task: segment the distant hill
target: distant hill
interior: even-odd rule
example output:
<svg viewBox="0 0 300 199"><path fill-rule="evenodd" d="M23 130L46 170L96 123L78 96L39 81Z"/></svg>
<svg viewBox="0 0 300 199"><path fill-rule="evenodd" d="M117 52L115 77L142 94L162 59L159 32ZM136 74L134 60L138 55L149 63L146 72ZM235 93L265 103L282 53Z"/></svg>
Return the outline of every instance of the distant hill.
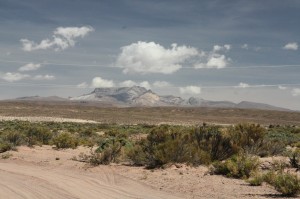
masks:
<svg viewBox="0 0 300 199"><path fill-rule="evenodd" d="M135 86L131 87L125 87L103 88L97 88L92 92L88 94L83 95L76 97L69 98L70 100L75 101L100 102L104 102L113 104L117 105L128 106L170 106L193 107L199 107L222 108L229 108L252 109L270 110L287 111L291 111L288 109L282 108L261 103L251 102L244 101L237 104L229 101L213 101L205 100L200 98L192 97L188 99L185 99L171 95L165 96L161 96L157 94L152 91L140 86Z"/></svg>
<svg viewBox="0 0 300 199"><path fill-rule="evenodd" d="M68 99L56 96L43 97L37 96L26 96L28 97L23 97L17 98L14 100L23 101L64 101L68 100Z"/></svg>
<svg viewBox="0 0 300 199"><path fill-rule="evenodd" d="M266 104L246 101L243 101L239 103L236 103L228 101L213 101L207 100L200 98L195 97L191 97L188 99L184 99L173 95L161 96L150 90L143 87L137 86L131 87L124 87L102 88L96 88L90 93L75 97L63 98L56 96L43 97L39 96L35 96L21 97L9 101L21 101L44 102L49 102L56 103L54 102L73 103L77 103L94 106L93 105L109 107L132 107L136 106L147 107L169 106L184 107L196 107L219 108L227 108L250 109L270 110L285 111L291 111L291 110Z"/></svg>

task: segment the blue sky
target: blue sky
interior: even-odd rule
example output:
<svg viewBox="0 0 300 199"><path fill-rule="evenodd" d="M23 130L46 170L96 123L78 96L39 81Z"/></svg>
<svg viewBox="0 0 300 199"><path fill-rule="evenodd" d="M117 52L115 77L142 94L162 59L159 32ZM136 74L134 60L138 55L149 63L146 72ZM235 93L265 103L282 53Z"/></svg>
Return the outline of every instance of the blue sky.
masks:
<svg viewBox="0 0 300 199"><path fill-rule="evenodd" d="M64 97L80 95L92 91L94 87L103 87L141 85L147 87L160 94L172 94L184 97L194 96L210 100L227 100L237 102L245 100L266 103L291 109L300 110L300 76L299 35L300 1L296 0L255 0L251 1L235 0L188 0L184 1L178 0L120 0L116 1L78 0L0 0L0 85L1 99L35 95L45 96L56 95Z"/></svg>

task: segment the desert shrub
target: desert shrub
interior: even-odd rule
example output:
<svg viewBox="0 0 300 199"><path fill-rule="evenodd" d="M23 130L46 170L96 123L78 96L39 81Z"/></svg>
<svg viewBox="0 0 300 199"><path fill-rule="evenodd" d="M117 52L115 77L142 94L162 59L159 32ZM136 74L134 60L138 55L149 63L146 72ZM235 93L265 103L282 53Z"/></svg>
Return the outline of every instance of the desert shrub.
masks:
<svg viewBox="0 0 300 199"><path fill-rule="evenodd" d="M52 135L52 134L48 128L43 127L39 126L41 127L32 127L25 131L26 141L28 146L39 145L45 144L49 144L50 139L51 141Z"/></svg>
<svg viewBox="0 0 300 199"><path fill-rule="evenodd" d="M24 134L23 136L20 132L12 131L7 131L2 134L2 139L5 141L9 143L13 146L17 146L21 145L24 139Z"/></svg>
<svg viewBox="0 0 300 199"><path fill-rule="evenodd" d="M298 149L294 151L291 151L289 154L289 160L290 164L293 168L300 169L300 150Z"/></svg>
<svg viewBox="0 0 300 199"><path fill-rule="evenodd" d="M11 144L7 142L0 139L0 153L1 153L11 150L12 148Z"/></svg>
<svg viewBox="0 0 300 199"><path fill-rule="evenodd" d="M266 139L272 142L272 143L277 142L283 143L285 146L288 145L292 145L300 141L300 134L298 133L298 129L296 128L285 126L279 126L281 127L277 127L269 129L267 134L266 135Z"/></svg>
<svg viewBox="0 0 300 199"><path fill-rule="evenodd" d="M62 133L58 135L52 139L52 143L56 146L57 149L66 148L73 148L73 149L77 147L78 145L78 141L76 137L69 133L65 133L67 132L63 133Z"/></svg>
<svg viewBox="0 0 300 199"><path fill-rule="evenodd" d="M252 186L258 186L262 185L262 184L264 181L264 175L258 172L255 172L251 174L249 179L246 181Z"/></svg>
<svg viewBox="0 0 300 199"><path fill-rule="evenodd" d="M90 163L93 165L104 164L108 164L112 162L117 162L119 157L121 156L123 148L126 147L130 146L131 144L129 140L127 140L127 136L122 134L111 134L109 135L114 135L117 137L112 136L99 140L98 144L98 148L93 152L91 152Z"/></svg>
<svg viewBox="0 0 300 199"><path fill-rule="evenodd" d="M233 145L237 150L241 151L241 150L250 154L253 154L258 155L262 149L263 146L265 146L264 138L266 134L266 129L262 127L258 124L239 124L232 127L231 126L228 130L228 134L231 140Z"/></svg>
<svg viewBox="0 0 300 199"><path fill-rule="evenodd" d="M216 126L211 126L203 125L203 126L196 128L193 136L196 141L198 148L202 151L206 151L210 156L211 161L219 160L223 160L228 158L237 152L235 148L233 148L231 138L221 131L220 127Z"/></svg>
<svg viewBox="0 0 300 199"><path fill-rule="evenodd" d="M212 173L217 174L224 175L228 177L239 178L249 178L251 174L252 173L257 171L259 165L259 161L257 157L252 156L244 154L240 154L234 156L227 160L222 162L217 162L213 163Z"/></svg>
<svg viewBox="0 0 300 199"><path fill-rule="evenodd" d="M148 161L147 156L144 150L143 151L143 146L139 144L136 144L134 147L127 152L127 158L128 156L129 160L131 160L134 165L138 166L142 166L147 165Z"/></svg>
<svg viewBox="0 0 300 199"><path fill-rule="evenodd" d="M273 187L284 196L295 196L300 193L300 179L298 179L297 175L295 175L288 173L281 172L275 173L274 171L270 171L265 175L264 180Z"/></svg>

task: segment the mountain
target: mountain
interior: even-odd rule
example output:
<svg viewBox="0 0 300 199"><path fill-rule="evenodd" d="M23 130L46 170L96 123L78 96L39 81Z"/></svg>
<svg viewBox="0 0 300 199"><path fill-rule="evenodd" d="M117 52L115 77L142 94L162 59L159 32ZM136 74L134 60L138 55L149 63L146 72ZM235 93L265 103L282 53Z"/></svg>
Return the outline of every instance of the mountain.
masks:
<svg viewBox="0 0 300 199"><path fill-rule="evenodd" d="M147 90L146 88L138 86L134 86L132 87L127 87L105 88L97 88L89 94L84 95L77 97L70 98L70 100L90 101L107 102L113 102L119 105L140 106L172 106L183 105L185 102L185 100L179 97L171 96L160 96L150 90Z"/></svg>
<svg viewBox="0 0 300 199"><path fill-rule="evenodd" d="M35 96L30 96L17 98L14 100L21 101L67 101L68 99L56 96L54 96L42 97L37 95Z"/></svg>
<svg viewBox="0 0 300 199"><path fill-rule="evenodd" d="M131 87L125 87L103 88L96 88L93 92L81 96L69 98L70 100L75 101L100 102L110 103L115 105L126 106L172 106L195 107L223 108L229 108L252 109L272 110L285 111L289 111L291 110L260 103L250 102L244 101L237 104L229 101L215 101L205 100L200 98L192 97L186 100L179 97L174 96L170 95L166 96L161 96L157 94L152 91L140 86L135 86Z"/></svg>
<svg viewBox="0 0 300 199"><path fill-rule="evenodd" d="M282 108L274 106L268 104L252 102L244 101L241 102L237 104L236 103L236 108L247 109L253 109L255 106L255 109L268 110L272 110L287 111L291 111L288 109Z"/></svg>
<svg viewBox="0 0 300 199"><path fill-rule="evenodd" d="M232 102L228 101L212 101L206 100L199 98L192 97L188 99L188 104L192 106L203 107L221 108L235 108L236 106L236 104Z"/></svg>
<svg viewBox="0 0 300 199"><path fill-rule="evenodd" d="M237 104L229 101L212 101L206 100L199 98L192 97L188 99L188 103L190 106L197 107L201 107L220 108L230 108L247 109L251 109L270 110L285 111L289 111L291 110L287 109L270 105L262 103L258 103L254 102L243 101Z"/></svg>

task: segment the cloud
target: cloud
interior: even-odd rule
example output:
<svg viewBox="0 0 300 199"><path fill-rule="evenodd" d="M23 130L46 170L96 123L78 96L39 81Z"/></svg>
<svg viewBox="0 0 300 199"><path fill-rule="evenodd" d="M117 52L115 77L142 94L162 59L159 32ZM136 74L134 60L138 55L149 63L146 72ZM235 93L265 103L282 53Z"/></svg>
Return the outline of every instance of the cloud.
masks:
<svg viewBox="0 0 300 199"><path fill-rule="evenodd" d="M216 53L212 53L207 59L207 62L205 63L196 63L194 66L194 68L198 69L201 68L216 68L220 69L221 68L225 68L229 63L231 59L226 57L225 55L221 55Z"/></svg>
<svg viewBox="0 0 300 199"><path fill-rule="evenodd" d="M153 73L172 74L182 68L182 64L191 59L199 54L198 50L196 48L183 45L184 46L179 46L176 44L172 44L170 48L165 48L159 44L154 42L150 42L138 41L137 43L133 43L127 46L121 47L121 52L118 57L116 62L116 66L122 68L124 73L143 73L141 74Z"/></svg>
<svg viewBox="0 0 300 199"><path fill-rule="evenodd" d="M283 49L288 50L298 50L298 43L296 42L289 42L291 43L287 43L283 48Z"/></svg>
<svg viewBox="0 0 300 199"><path fill-rule="evenodd" d="M144 81L140 83L139 86L143 87L147 89L151 89L151 85L148 81Z"/></svg>
<svg viewBox="0 0 300 199"><path fill-rule="evenodd" d="M223 50L227 51L231 49L231 45L227 44L226 44L222 46L218 45L214 45L213 47L213 51L216 52L221 51L225 51Z"/></svg>
<svg viewBox="0 0 300 199"><path fill-rule="evenodd" d="M240 47L243 49L247 49L245 50L249 49L249 48L248 44L244 44Z"/></svg>
<svg viewBox="0 0 300 199"><path fill-rule="evenodd" d="M91 85L91 87L95 88L100 87L114 87L115 85L115 83L111 80L107 80L100 77L97 77L93 78Z"/></svg>
<svg viewBox="0 0 300 199"><path fill-rule="evenodd" d="M189 86L185 87L178 88L180 89L180 93L183 94L200 94L201 92L201 87L195 86Z"/></svg>
<svg viewBox="0 0 300 199"><path fill-rule="evenodd" d="M18 69L20 71L31 71L39 69L41 66L41 64L27 63L29 64L27 64L23 66Z"/></svg>
<svg viewBox="0 0 300 199"><path fill-rule="evenodd" d="M51 48L54 48L55 51L58 51L67 49L67 48L75 46L76 41L75 39L79 37L83 38L84 37L89 33L95 30L92 27L88 26L83 26L81 27L59 27L53 32L52 39L45 39L40 42L41 43L36 43L33 41L26 39L21 39L20 41L22 44L22 48L24 51L28 51L28 52L36 50L43 50Z"/></svg>
<svg viewBox="0 0 300 199"><path fill-rule="evenodd" d="M240 88L248 88L251 86L249 84L241 82L241 84L240 82L238 86L235 87Z"/></svg>
<svg viewBox="0 0 300 199"><path fill-rule="evenodd" d="M121 82L120 81L119 86L124 87L131 87L139 84L134 81L130 80L126 80L126 81Z"/></svg>
<svg viewBox="0 0 300 199"><path fill-rule="evenodd" d="M155 81L153 84L154 87L163 88L164 87L168 87L172 86L169 82L163 81Z"/></svg>
<svg viewBox="0 0 300 199"><path fill-rule="evenodd" d="M0 78L6 81L10 82L14 82L29 78L30 78L30 75L18 73L14 73L8 72L4 74L0 74Z"/></svg>
<svg viewBox="0 0 300 199"><path fill-rule="evenodd" d="M90 86L85 82L83 82L79 84L75 87L80 88L87 88Z"/></svg>
<svg viewBox="0 0 300 199"><path fill-rule="evenodd" d="M209 68L224 68L228 65L228 61L230 61L225 57L227 56L223 55L214 54L214 55L210 57L206 65L208 69Z"/></svg>
<svg viewBox="0 0 300 199"><path fill-rule="evenodd" d="M213 46L213 50L207 53L202 53L201 57L202 59L203 60L199 62L199 61L194 64L194 68L196 69L203 68L218 68L216 69L224 68L228 65L231 60L232 59L228 58L223 54L219 54L218 52L223 51L226 53L227 52L231 49L231 45L227 44L226 44L222 46L218 45Z"/></svg>
<svg viewBox="0 0 300 199"><path fill-rule="evenodd" d="M288 88L281 85L278 85L278 89L282 90L286 90Z"/></svg>
<svg viewBox="0 0 300 199"><path fill-rule="evenodd" d="M294 89L293 88L291 92L293 96L300 96L300 88L295 88Z"/></svg>
<svg viewBox="0 0 300 199"><path fill-rule="evenodd" d="M34 80L54 80L55 78L55 76L46 74L47 75L37 75L32 78Z"/></svg>

